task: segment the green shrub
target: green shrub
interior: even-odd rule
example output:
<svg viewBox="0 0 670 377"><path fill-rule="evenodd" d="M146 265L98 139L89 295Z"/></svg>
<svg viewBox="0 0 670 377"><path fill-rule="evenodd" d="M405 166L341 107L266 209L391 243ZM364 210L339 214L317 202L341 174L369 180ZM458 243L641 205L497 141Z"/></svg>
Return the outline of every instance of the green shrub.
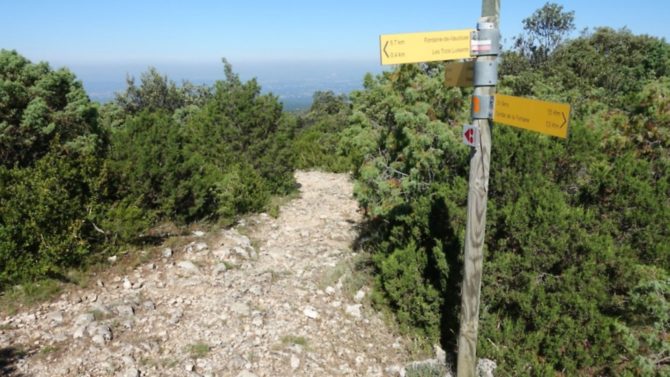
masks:
<svg viewBox="0 0 670 377"><path fill-rule="evenodd" d="M86 94L81 83L66 68L54 71L45 63L34 64L14 51L9 51L2 49L0 53L0 164L6 167L23 166L31 166L51 149L55 140L60 148L70 153L96 153L101 151L99 142L105 140L97 124L97 111Z"/></svg>
<svg viewBox="0 0 670 377"><path fill-rule="evenodd" d="M310 129L299 134L296 139L293 146L296 156L296 168L303 169L319 169L334 172L346 172L351 168L351 164L348 158L340 154L338 147L340 140L340 135L336 133L325 132L320 129Z"/></svg>
<svg viewBox="0 0 670 377"><path fill-rule="evenodd" d="M92 157L75 158L53 151L36 162L34 167L8 169L0 168L0 259L0 286L26 279L61 275L66 267L79 265L91 251L98 237L88 219L92 198L91 192L94 186L95 173L98 160Z"/></svg>
<svg viewBox="0 0 670 377"><path fill-rule="evenodd" d="M266 185L266 189L273 194L286 194L293 190L295 185L293 174L294 159L291 147L296 122L292 117L283 114L281 104L276 97L270 94L261 94L261 89L255 79L243 83L233 71L231 66L224 59L225 80L219 80L214 85L212 98L203 106L202 111L192 116L187 124L187 130L189 141L189 150L199 154L223 171L228 167L243 162L252 167L262 178Z"/></svg>
<svg viewBox="0 0 670 377"><path fill-rule="evenodd" d="M280 102L273 95L260 95L260 89L255 80L243 83L232 71L232 67L224 61L226 78L215 83L214 87L200 97L178 96L184 91L153 71L143 76L140 88L130 87L125 95L119 98L120 106L133 108L120 123L113 118L120 116L112 109L106 109L110 124L115 124L111 132L112 143L110 169L111 193L154 215L154 219L165 219L180 222L222 218L230 220L242 213L261 210L265 207L271 194L285 194L294 189L292 156L290 146L294 124L291 118L282 115ZM189 104L184 107L176 107L178 103ZM125 211L134 208L125 206Z"/></svg>
<svg viewBox="0 0 670 377"><path fill-rule="evenodd" d="M231 166L229 171L225 173L221 180L217 184L217 199L220 204L217 214L224 218L233 219L237 214L246 213L263 210L268 202L270 197L270 193L260 175L250 165L240 164Z"/></svg>
<svg viewBox="0 0 670 377"><path fill-rule="evenodd" d="M275 96L262 94L256 80L242 82L224 60L225 80L218 81L211 88L188 83L178 86L153 69L142 75L139 87L131 80L125 93L119 94L115 102L101 106L91 104L80 82L66 69L52 71L46 63L33 64L13 51L0 50L0 291L10 284L48 277L66 280L65 269L85 265L91 256L134 242L146 242L149 228L159 222L170 221L179 223L223 219L228 222L243 213L265 209L271 195L284 195L294 190L292 142L296 125L295 118L283 115L281 105Z"/></svg>
<svg viewBox="0 0 670 377"><path fill-rule="evenodd" d="M622 66L612 66L614 74L627 76L618 88L626 91L627 103L609 98L600 102L580 102L572 116L570 139L564 141L507 127L494 127L489 194L478 355L496 360L502 375L667 375L668 337L666 280L670 269L670 172L668 136L670 109L667 105L668 78L627 84L625 80L652 78L661 72L655 62L646 67L625 58ZM369 217L363 244L372 253L376 268L377 300L392 308L402 326L422 335L428 344L439 339L447 350L456 350L467 185L468 151L460 142L461 125L467 120L467 90L442 88L442 66L430 65L404 65L376 77L366 76L365 89L352 95L353 111L340 143L355 163L356 196ZM571 46L560 46L541 68L523 68L505 77L499 90L506 93L521 89L548 99L570 100L580 93L597 93L607 82L596 79L576 91L566 80L574 67L562 65L563 49ZM606 36L625 44L636 39L625 33ZM583 38L586 43L599 43L602 31ZM642 42L655 46L658 41L646 39ZM667 44L658 48L662 57ZM515 87L523 80L527 88Z"/></svg>
<svg viewBox="0 0 670 377"><path fill-rule="evenodd" d="M347 118L351 113L351 106L347 97L343 95L336 95L331 91L322 92L318 91L314 94L310 111L300 117L300 126L293 144L296 167L300 169L320 169L335 172L348 172L352 167L350 158L342 152L339 147L341 136L341 132L347 125Z"/></svg>

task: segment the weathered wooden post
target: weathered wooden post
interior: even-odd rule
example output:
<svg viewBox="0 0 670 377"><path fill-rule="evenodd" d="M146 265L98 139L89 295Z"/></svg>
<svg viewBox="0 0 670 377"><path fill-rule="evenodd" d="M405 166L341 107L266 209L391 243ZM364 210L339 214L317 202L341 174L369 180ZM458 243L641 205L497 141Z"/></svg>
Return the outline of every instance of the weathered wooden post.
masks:
<svg viewBox="0 0 670 377"><path fill-rule="evenodd" d="M462 298L458 344L457 377L475 377L477 360L476 353L483 257L489 176L491 148L491 122L497 79L497 57L500 44L499 29L499 18L500 0L483 0L482 13L475 36L472 41L473 52L476 56L474 71L474 90L472 102L472 111L473 125L470 134L474 147L470 163L468 202L464 255L464 278L462 288ZM473 133L479 136L472 137Z"/></svg>

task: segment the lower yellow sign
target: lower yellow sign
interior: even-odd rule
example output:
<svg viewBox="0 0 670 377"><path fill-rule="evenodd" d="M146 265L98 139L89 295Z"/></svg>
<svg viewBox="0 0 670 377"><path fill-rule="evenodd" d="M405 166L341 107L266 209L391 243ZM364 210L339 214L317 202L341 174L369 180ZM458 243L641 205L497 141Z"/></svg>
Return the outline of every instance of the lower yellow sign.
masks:
<svg viewBox="0 0 670 377"><path fill-rule="evenodd" d="M471 45L470 45L472 29L459 30L413 33L380 35L380 45L381 63L384 65L414 63L437 61L465 59L470 58L471 54Z"/></svg>
<svg viewBox="0 0 670 377"><path fill-rule="evenodd" d="M447 62L445 65L445 85L448 87L468 87L473 86L474 72L474 61L467 61L465 62Z"/></svg>
<svg viewBox="0 0 670 377"><path fill-rule="evenodd" d="M562 138L567 138L570 113L570 105L562 103L549 102L519 97L497 94L495 98L493 121L545 134Z"/></svg>

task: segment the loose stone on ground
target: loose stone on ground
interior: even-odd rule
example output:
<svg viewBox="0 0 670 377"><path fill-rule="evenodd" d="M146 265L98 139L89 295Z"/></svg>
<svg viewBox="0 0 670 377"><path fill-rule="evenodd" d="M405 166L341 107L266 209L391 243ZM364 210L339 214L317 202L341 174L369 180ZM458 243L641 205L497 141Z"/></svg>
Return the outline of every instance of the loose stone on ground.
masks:
<svg viewBox="0 0 670 377"><path fill-rule="evenodd" d="M281 207L278 219L262 214L251 216L234 227L208 233L197 229L185 237L183 246L166 245L157 249L157 258L119 276L99 277L89 288L76 290L30 310L0 319L0 349L10 346L23 346L28 355L13 366L17 376L231 376L247 377L282 376L378 376L399 374L408 359L402 342L366 302L368 287L347 292L341 276L332 276L337 266L353 255L351 249L361 218L352 195L352 184L345 175L298 171L296 177L301 187L301 196Z"/></svg>

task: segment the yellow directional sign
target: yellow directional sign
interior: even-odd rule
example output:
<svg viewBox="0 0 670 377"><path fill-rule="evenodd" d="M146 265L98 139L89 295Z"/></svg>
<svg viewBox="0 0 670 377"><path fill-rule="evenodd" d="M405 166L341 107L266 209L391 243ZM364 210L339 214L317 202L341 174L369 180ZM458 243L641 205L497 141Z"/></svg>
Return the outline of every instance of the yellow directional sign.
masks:
<svg viewBox="0 0 670 377"><path fill-rule="evenodd" d="M445 66L445 85L448 87L468 87L473 86L474 74L474 61L467 61L465 62L447 62Z"/></svg>
<svg viewBox="0 0 670 377"><path fill-rule="evenodd" d="M495 98L493 121L562 138L567 138L570 112L570 104L550 102L497 94Z"/></svg>
<svg viewBox="0 0 670 377"><path fill-rule="evenodd" d="M380 45L381 63L384 65L414 63L435 61L454 60L470 58L470 44L472 29L460 30L414 33L380 35Z"/></svg>

